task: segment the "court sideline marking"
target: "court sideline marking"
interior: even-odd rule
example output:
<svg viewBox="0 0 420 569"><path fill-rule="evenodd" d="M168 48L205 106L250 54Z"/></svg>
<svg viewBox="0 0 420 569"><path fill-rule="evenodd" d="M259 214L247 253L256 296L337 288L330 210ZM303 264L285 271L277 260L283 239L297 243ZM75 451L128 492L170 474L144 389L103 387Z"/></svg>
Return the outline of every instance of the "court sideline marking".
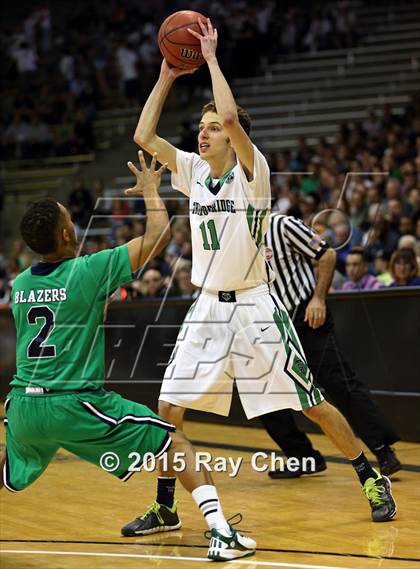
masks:
<svg viewBox="0 0 420 569"><path fill-rule="evenodd" d="M207 549L208 545L178 543L168 543L160 542L156 543L144 542L102 541L72 540L52 540L30 539L0 539L0 543L5 543L45 544L86 545L111 545L135 547L175 547L187 549L195 548L202 549ZM393 556L380 556L357 553L322 551L275 548L270 548L258 547L257 552L280 553L304 555L340 557L353 558L389 560L408 562L420 562L419 558Z"/></svg>
<svg viewBox="0 0 420 569"><path fill-rule="evenodd" d="M150 559L155 559L179 561L206 562L212 562L208 559L199 557L182 557L166 555L125 554L119 553L102 553L80 552L50 551L36 550L2 550L0 553L40 555L64 555L102 557L125 558ZM248 557L246 560L237 560L229 561L229 563L252 565L258 566L281 567L285 567L299 569L351 569L351 568L332 566L294 563L254 561Z"/></svg>

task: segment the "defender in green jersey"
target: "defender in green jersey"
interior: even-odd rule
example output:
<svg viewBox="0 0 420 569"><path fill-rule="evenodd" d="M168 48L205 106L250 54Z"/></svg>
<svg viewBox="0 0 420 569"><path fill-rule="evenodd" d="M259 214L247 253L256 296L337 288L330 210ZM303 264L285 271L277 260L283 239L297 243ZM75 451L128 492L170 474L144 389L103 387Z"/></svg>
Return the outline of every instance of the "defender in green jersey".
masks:
<svg viewBox="0 0 420 569"><path fill-rule="evenodd" d="M168 453L166 476L175 476L172 464L182 456L184 467L177 475L186 489L190 492L205 517L212 534L208 556L212 559L227 560L254 553L256 544L231 528L224 517L214 484L208 471L196 471L194 450L183 434L144 405L122 398L119 394L104 390L104 332L102 324L109 295L120 285L132 279L132 275L170 241L168 214L158 192L163 166L155 171L156 154L149 170L140 151L141 172L129 161L128 166L137 178L136 186L125 192L129 195L143 195L147 212L146 233L122 246L88 256L76 257L77 245L74 228L68 211L59 203L51 199L42 200L32 205L21 220L21 234L28 246L41 256L41 261L20 274L15 280L12 292L12 309L17 331L16 370L5 406L6 452L2 459L3 485L12 492L23 490L38 478L46 468L59 448L63 448L111 473L125 481L149 459ZM181 524L173 509L168 507L165 514L166 530L179 528ZM138 535L128 524L123 533L127 536Z"/></svg>
<svg viewBox="0 0 420 569"><path fill-rule="evenodd" d="M74 228L69 213L62 205L51 199L42 200L32 205L21 220L21 233L26 243L42 257L40 261L17 276L12 289L12 310L17 332L16 373L11 382L12 389L6 400L6 457L3 470L3 483L11 491L23 490L40 476L58 449L62 447L95 464L101 465L101 456L107 452L117 452L119 466L112 471L115 476L126 480L130 474L130 452L161 454L169 447L171 440L168 433L176 429L171 424L162 420L145 406L125 399L116 393L104 391L104 312L109 295L121 284L132 280L132 273L167 244L170 232L167 212L157 193L162 170L148 169L142 159L143 171L139 172L130 162L130 167L138 178L138 186L126 192L136 195L143 189L148 215L147 229L144 235L122 246L85 256L76 256L77 244Z"/></svg>

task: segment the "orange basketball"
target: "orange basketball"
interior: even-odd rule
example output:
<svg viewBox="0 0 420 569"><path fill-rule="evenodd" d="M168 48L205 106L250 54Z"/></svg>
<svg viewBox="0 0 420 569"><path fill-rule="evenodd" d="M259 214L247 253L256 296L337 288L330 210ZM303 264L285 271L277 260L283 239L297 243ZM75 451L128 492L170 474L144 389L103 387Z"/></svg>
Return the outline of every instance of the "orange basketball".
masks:
<svg viewBox="0 0 420 569"><path fill-rule="evenodd" d="M175 13L166 18L159 29L158 38L158 44L161 52L168 63L172 66L183 69L193 68L202 65L205 61L202 55L201 50L200 41L187 31L189 28L201 34L201 29L198 23L199 18L204 24L206 21L206 17L196 11L183 10Z"/></svg>

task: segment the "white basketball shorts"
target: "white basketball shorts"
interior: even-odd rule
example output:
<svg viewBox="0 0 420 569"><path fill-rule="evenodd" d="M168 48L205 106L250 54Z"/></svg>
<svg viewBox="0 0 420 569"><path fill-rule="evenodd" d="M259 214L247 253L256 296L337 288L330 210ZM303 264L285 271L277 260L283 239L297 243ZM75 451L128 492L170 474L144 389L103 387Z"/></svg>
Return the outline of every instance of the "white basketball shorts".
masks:
<svg viewBox="0 0 420 569"><path fill-rule="evenodd" d="M163 380L159 399L182 407L211 412L227 416L231 405L233 382L235 381L246 416L251 418L285 408L300 410L316 405L322 401L322 395L315 386L299 340L287 311L277 297L270 293L268 285L263 284L255 288L232 293L212 293L203 291L188 312L181 328Z"/></svg>

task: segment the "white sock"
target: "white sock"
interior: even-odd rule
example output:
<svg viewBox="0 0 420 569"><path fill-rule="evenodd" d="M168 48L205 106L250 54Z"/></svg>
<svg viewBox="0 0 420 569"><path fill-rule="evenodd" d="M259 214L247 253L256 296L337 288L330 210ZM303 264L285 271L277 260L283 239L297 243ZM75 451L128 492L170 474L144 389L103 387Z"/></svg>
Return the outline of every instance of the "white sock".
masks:
<svg viewBox="0 0 420 569"><path fill-rule="evenodd" d="M200 509L207 523L210 530L214 528L218 530L225 530L229 536L230 534L230 528L224 516L217 492L216 487L212 485L203 485L192 491L192 496Z"/></svg>

